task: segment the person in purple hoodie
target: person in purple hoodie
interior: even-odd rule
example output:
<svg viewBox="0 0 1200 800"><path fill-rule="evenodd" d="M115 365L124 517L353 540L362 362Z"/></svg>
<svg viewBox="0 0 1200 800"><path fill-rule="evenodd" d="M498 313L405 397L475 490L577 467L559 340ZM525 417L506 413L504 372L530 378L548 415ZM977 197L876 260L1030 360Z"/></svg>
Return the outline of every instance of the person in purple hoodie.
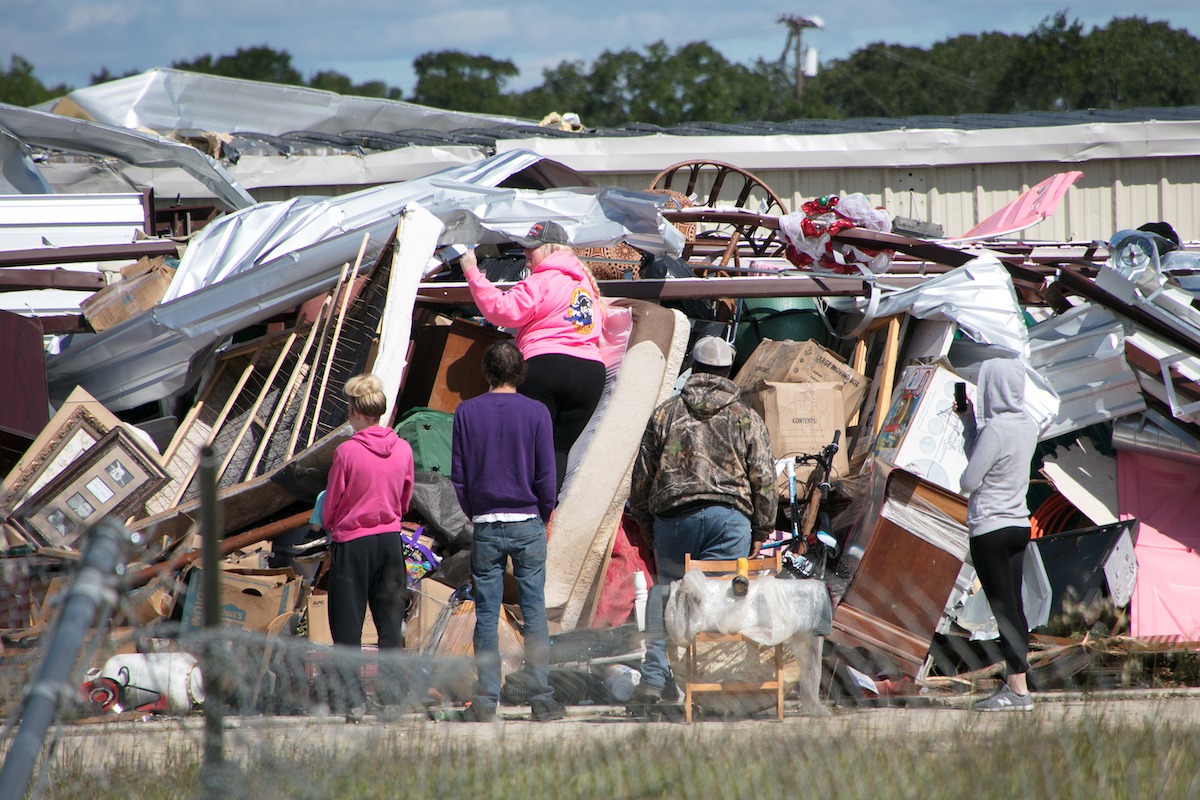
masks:
<svg viewBox="0 0 1200 800"><path fill-rule="evenodd" d="M322 514L323 527L329 532L331 544L328 578L330 630L334 643L360 650L365 613L369 605L378 634L380 652L403 647L402 630L407 598L407 574L400 523L412 500L414 484L414 460L411 446L379 422L388 405L380 379L371 373L350 378L344 388L353 437L337 446L328 478ZM349 694L348 721L357 722L365 715L365 701L356 662L343 678Z"/></svg>
<svg viewBox="0 0 1200 800"><path fill-rule="evenodd" d="M498 626L506 562L511 558L523 620L525 660L533 719L543 721L563 718L565 711L549 684L549 636L544 594L547 541L546 526L556 502L554 447L549 413L544 405L516 392L526 375L526 363L516 346L507 340L490 344L483 357L483 371L491 391L463 402L456 408L452 437L451 479L461 506L474 525L471 560L476 618L473 643L477 664L475 695L466 715L471 722L494 720L502 686Z"/></svg>
<svg viewBox="0 0 1200 800"><path fill-rule="evenodd" d="M527 377L518 392L543 403L548 409L552 423L557 490L562 490L570 449L585 428L599 402L605 386L606 370L599 347L605 307L594 277L572 252L565 228L551 220L535 224L525 237L517 239L524 247L529 276L506 291L496 288L479 269L474 251L469 251L459 260L477 308L487 321L497 326L516 329L516 344L527 363Z"/></svg>

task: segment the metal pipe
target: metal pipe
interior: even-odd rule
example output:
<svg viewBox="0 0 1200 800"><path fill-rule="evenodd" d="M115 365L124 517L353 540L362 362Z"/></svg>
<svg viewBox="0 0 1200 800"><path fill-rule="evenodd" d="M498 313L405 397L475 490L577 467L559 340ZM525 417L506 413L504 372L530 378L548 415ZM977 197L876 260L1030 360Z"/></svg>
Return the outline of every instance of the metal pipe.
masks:
<svg viewBox="0 0 1200 800"><path fill-rule="evenodd" d="M219 550L222 531L222 509L217 493L219 460L211 444L201 448L199 468L202 553L202 588L204 599L203 621L207 653L212 654L215 649L216 633L221 624ZM205 752L204 763L206 768L220 766L224 760L223 733L223 693L221 689L223 682L217 667L219 659L210 657L202 667L205 697L203 707L205 718Z"/></svg>
<svg viewBox="0 0 1200 800"><path fill-rule="evenodd" d="M60 701L74 691L68 681L88 632L99 615L106 616L116 597L117 571L124 547L140 542L140 537L106 516L91 528L76 577L66 594L62 610L56 623L36 678L29 689L20 712L21 722L0 770L0 798L19 798L24 796L47 732L56 715Z"/></svg>

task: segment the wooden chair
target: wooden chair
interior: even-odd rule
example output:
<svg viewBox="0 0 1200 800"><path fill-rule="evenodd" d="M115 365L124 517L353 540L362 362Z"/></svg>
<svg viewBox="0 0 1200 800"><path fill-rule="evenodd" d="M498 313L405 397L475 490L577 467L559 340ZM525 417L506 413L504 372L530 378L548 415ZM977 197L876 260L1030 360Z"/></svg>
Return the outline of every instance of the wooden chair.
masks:
<svg viewBox="0 0 1200 800"><path fill-rule="evenodd" d="M741 634L701 633L696 635L688 645L685 652L686 676L684 686L685 722L692 723L694 696L701 693L760 693L773 692L775 696L776 718L782 722L783 718L784 685L783 670L784 651L782 643L770 648L764 648ZM698 645L706 643L720 643L724 642L746 642L748 646L773 650L774 679L760 682L724 682L705 681L698 671ZM711 579L731 581L736 574L737 560L693 560L688 554L685 558L685 573L692 569L698 569ZM782 555L777 548L774 556L748 560L749 576L751 582L765 573L778 574L782 568Z"/></svg>

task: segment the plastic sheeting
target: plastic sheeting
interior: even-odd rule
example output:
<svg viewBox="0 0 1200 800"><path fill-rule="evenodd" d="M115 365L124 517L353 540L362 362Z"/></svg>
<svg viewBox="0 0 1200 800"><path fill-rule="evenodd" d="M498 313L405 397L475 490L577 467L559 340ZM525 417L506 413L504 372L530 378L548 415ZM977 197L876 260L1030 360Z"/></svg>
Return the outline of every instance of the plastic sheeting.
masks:
<svg viewBox="0 0 1200 800"><path fill-rule="evenodd" d="M672 583L670 596L664 612L664 621L669 643L686 646L699 633L741 634L760 645L769 646L783 643L798 635L830 635L832 623L832 609L827 589L822 581L779 578L771 576L750 580L747 594L739 597L732 594L730 581L711 579L698 569L691 569L679 581Z"/></svg>

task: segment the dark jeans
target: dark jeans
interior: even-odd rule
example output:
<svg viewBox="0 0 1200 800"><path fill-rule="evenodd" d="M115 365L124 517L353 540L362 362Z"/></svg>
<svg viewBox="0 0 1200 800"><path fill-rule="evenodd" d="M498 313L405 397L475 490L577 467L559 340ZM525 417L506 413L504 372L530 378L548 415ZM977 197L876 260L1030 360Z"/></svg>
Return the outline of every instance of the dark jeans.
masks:
<svg viewBox="0 0 1200 800"><path fill-rule="evenodd" d="M662 689L671 673L665 649L664 610L670 583L683 577L685 556L690 554L694 560L730 560L748 556L751 548L751 528L749 520L740 512L727 506L711 505L674 517L655 517L653 525L653 542L656 564L656 584L651 588L647 603L646 634L647 651L641 669L642 679L648 686Z"/></svg>
<svg viewBox="0 0 1200 800"><path fill-rule="evenodd" d="M544 594L546 554L546 528L542 520L536 518L519 522L475 523L471 550L471 561L476 617L473 641L477 664L476 703L495 707L499 701L502 680L498 628L503 591L503 579L506 562L511 556L524 624L525 670L530 680L530 701L549 700L554 694L548 682L549 668L549 636Z"/></svg>
<svg viewBox="0 0 1200 800"><path fill-rule="evenodd" d="M1030 541L1030 527L1008 527L970 538L970 550L975 569L992 612L998 623L1000 652L1011 674L1020 674L1028 671L1028 625L1023 603L1022 592L1025 551Z"/></svg>
<svg viewBox="0 0 1200 800"><path fill-rule="evenodd" d="M378 635L378 650L400 649L403 645L402 630L407 601L407 573L400 532L393 532L362 537L332 545L328 585L329 597L329 620L332 638L335 644L353 648L354 654L339 672L346 687L349 705L361 705L365 699L359 676L362 626L369 605ZM380 667L380 699L386 703L400 687L389 685L397 680L391 672Z"/></svg>
<svg viewBox="0 0 1200 800"><path fill-rule="evenodd" d="M561 354L544 354L526 360L527 377L517 390L522 394L543 403L548 408L552 423L556 468L556 488L561 491L571 447L580 436L598 405L605 387L606 371L604 363Z"/></svg>

